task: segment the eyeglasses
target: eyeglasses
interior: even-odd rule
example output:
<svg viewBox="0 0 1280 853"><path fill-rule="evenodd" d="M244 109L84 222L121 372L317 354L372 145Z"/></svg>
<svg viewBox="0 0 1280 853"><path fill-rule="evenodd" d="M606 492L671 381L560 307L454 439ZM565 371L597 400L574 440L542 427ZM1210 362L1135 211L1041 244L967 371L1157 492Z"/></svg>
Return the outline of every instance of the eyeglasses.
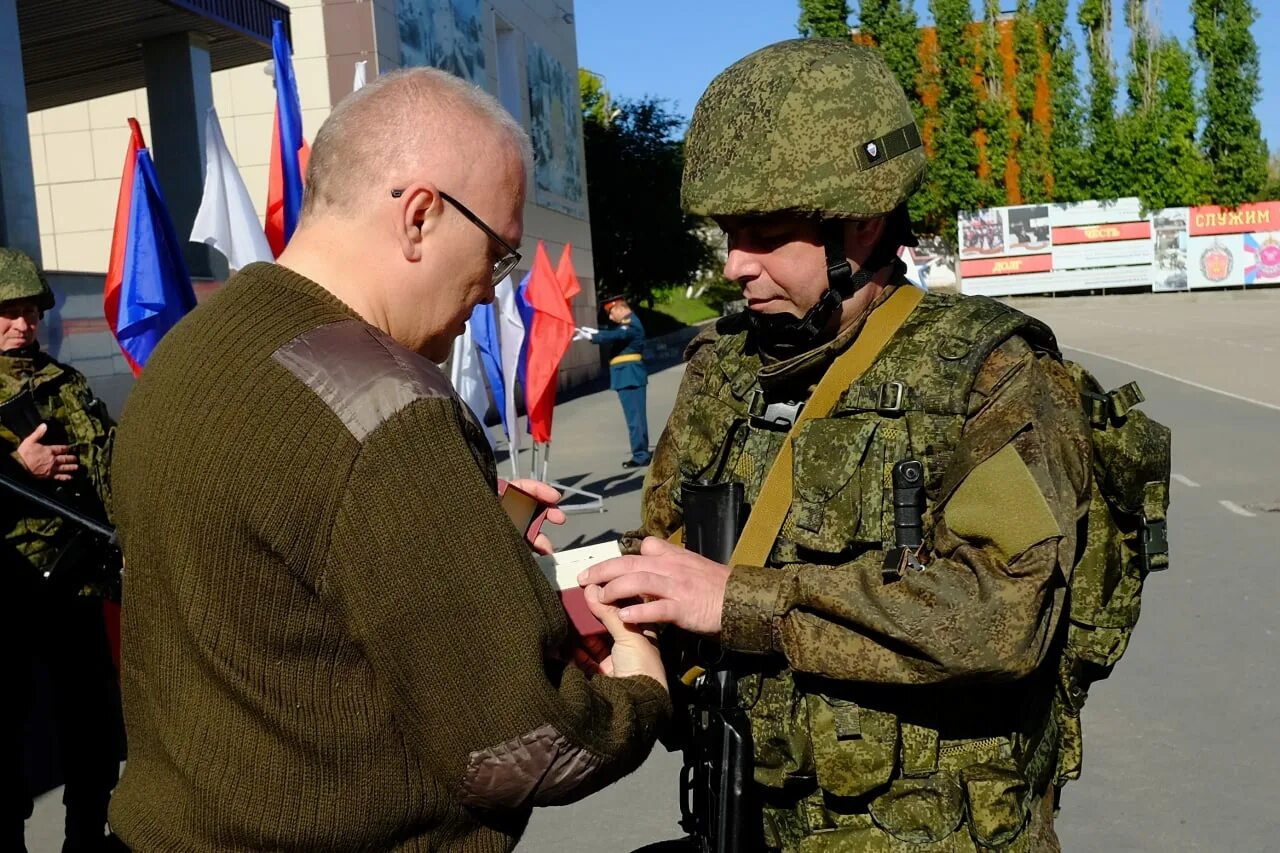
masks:
<svg viewBox="0 0 1280 853"><path fill-rule="evenodd" d="M518 264L523 256L511 246L480 218L463 204L442 190L438 190L439 196L454 207L461 214L480 229L504 250L505 254L493 264L492 273L492 283L496 285L502 281ZM399 198L403 195L404 189L394 189L390 191L393 198Z"/></svg>

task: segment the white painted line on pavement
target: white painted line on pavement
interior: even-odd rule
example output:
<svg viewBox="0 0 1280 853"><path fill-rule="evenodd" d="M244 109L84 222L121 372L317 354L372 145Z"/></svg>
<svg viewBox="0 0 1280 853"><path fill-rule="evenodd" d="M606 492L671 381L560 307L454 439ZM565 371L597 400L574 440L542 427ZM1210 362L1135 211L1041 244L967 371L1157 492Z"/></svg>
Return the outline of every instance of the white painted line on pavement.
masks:
<svg viewBox="0 0 1280 853"><path fill-rule="evenodd" d="M1228 510L1236 514L1247 517L1256 517L1254 513L1249 511L1229 500L1220 500L1219 503Z"/></svg>
<svg viewBox="0 0 1280 853"><path fill-rule="evenodd" d="M1109 360L1165 378L1207 391L1270 409L1280 411L1280 405L1266 402L1247 397L1170 374L1142 365L1120 359L1103 353L1082 349L1077 347L1063 346L1062 349Z"/></svg>
<svg viewBox="0 0 1280 853"><path fill-rule="evenodd" d="M1193 488L1198 488L1200 484L1195 482L1183 475L1176 473L1170 475L1174 480L1186 486Z"/></svg>

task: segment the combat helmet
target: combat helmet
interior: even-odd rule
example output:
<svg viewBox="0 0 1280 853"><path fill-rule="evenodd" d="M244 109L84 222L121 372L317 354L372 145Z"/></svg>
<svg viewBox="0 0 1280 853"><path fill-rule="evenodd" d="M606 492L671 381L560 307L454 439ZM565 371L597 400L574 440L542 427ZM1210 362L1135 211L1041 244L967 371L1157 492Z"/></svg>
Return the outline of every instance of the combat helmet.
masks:
<svg viewBox="0 0 1280 853"><path fill-rule="evenodd" d="M690 213L709 216L751 216L786 212L821 220L827 250L829 291L795 330L774 329L811 339L839 304L895 258L880 251L855 274L844 257L841 220L866 220L893 215L905 217L904 204L924 180L926 157L909 100L877 49L839 39L796 39L773 44L744 57L717 76L697 103L685 141L682 204ZM780 316L774 325L789 322Z"/></svg>
<svg viewBox="0 0 1280 853"><path fill-rule="evenodd" d="M16 249L0 248L0 303L21 299L35 298L40 311L48 311L54 307L54 297L48 285L39 273L33 260L26 254Z"/></svg>

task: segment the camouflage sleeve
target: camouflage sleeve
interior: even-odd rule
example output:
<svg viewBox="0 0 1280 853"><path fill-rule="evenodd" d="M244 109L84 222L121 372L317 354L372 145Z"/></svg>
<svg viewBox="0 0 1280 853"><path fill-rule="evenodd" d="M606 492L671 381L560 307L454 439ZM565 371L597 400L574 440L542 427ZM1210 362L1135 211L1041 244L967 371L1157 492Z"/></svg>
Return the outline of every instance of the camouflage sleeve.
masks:
<svg viewBox="0 0 1280 853"><path fill-rule="evenodd" d="M640 529L627 534L623 539L638 547L639 539L649 535L667 538L683 523L681 508L674 501L675 486L680 477L679 454L675 436L681 435L688 417L692 400L702 386L707 369L712 366L715 356L715 348L707 345L715 340L714 329L709 329L699 335L690 345L688 352L689 360L671 414L655 449L645 480L642 498L642 520Z"/></svg>
<svg viewBox="0 0 1280 853"><path fill-rule="evenodd" d="M1077 543L1077 525L1087 509L1091 472L1091 446L1076 387L1063 368L1051 358L1034 354L1020 339L1001 346L988 360L976 384L962 438L944 479L939 505L931 510L932 540L925 571L910 571L888 582L882 574L883 551L873 551L841 566L795 564L782 569L736 566L725 592L722 642L737 650L783 655L793 669L843 680L911 684L1022 677L1040 664L1053 640Z"/></svg>
<svg viewBox="0 0 1280 853"><path fill-rule="evenodd" d="M105 405L93 392L86 378L78 372L66 367L70 376L60 394L63 405L60 417L75 442L75 449L82 469L110 518L112 507L109 475L111 454L116 426Z"/></svg>

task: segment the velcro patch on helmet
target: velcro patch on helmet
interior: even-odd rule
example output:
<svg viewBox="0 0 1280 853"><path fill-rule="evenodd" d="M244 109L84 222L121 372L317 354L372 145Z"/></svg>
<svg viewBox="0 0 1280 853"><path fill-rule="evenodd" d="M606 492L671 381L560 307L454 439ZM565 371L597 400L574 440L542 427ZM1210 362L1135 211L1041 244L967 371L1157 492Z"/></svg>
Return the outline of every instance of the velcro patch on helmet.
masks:
<svg viewBox="0 0 1280 853"><path fill-rule="evenodd" d="M856 154L860 170L866 170L889 161L921 146L922 140L916 124L912 122L887 133L880 137L863 143L856 148Z"/></svg>

